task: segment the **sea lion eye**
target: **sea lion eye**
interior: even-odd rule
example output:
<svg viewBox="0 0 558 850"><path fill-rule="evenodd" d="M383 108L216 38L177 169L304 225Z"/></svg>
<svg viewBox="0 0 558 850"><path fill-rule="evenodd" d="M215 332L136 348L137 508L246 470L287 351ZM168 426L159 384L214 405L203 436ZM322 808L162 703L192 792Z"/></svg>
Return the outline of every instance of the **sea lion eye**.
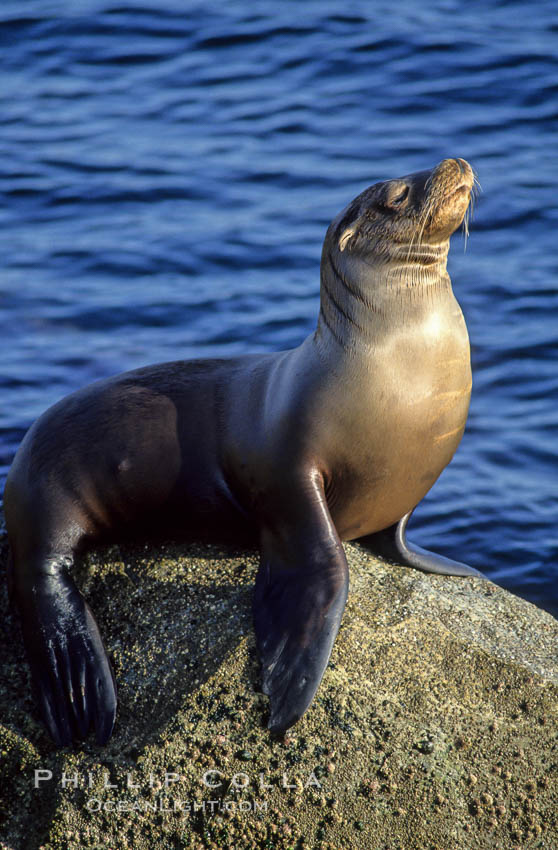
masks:
<svg viewBox="0 0 558 850"><path fill-rule="evenodd" d="M408 197L409 191L409 187L405 186L399 194L394 198L390 200L390 205L398 205L402 203Z"/></svg>
<svg viewBox="0 0 558 850"><path fill-rule="evenodd" d="M399 184L389 188L384 199L381 203L381 207L386 210L393 211L403 206L409 195L409 186Z"/></svg>

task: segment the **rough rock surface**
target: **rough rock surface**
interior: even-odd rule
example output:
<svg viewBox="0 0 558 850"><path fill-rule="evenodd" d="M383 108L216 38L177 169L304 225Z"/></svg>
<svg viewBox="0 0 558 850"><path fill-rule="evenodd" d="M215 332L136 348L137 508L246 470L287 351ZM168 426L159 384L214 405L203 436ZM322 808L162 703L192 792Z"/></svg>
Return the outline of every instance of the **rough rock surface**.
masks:
<svg viewBox="0 0 558 850"><path fill-rule="evenodd" d="M4 578L6 545L0 555L0 663L0 847L27 850L81 848L306 848L402 850L549 848L558 847L558 623L548 614L486 581L426 575L375 560L357 546L347 545L351 574L350 597L331 661L311 711L281 740L273 741L265 728L266 698L257 691L258 675L250 609L257 555L204 545L112 546L89 555L77 569L77 578L95 613L114 663L119 689L119 710L114 736L103 750L90 737L80 749L56 751L39 723L30 690L18 622L9 612ZM36 769L53 775L33 788Z"/></svg>

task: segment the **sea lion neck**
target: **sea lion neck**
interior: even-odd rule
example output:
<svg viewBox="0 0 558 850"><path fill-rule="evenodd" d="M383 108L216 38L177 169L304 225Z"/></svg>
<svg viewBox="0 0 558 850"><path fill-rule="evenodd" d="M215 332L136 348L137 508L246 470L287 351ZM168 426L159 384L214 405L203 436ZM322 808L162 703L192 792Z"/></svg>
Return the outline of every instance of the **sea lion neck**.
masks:
<svg viewBox="0 0 558 850"><path fill-rule="evenodd" d="M423 245L414 247L404 244L390 246L389 254L378 252L365 255L349 254L344 256L332 246L324 245L321 267L320 310L315 338L322 350L326 341L351 356L370 349L386 331L386 327L392 328L398 325L409 325L421 319L425 312L453 299L451 283L446 267L449 244L449 240L437 245Z"/></svg>

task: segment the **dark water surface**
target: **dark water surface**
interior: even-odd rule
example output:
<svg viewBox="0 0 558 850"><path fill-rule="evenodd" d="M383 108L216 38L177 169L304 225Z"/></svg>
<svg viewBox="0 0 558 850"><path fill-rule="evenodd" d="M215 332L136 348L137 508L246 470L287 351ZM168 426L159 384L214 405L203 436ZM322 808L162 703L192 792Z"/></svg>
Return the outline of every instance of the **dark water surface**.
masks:
<svg viewBox="0 0 558 850"><path fill-rule="evenodd" d="M463 156L475 166L483 188L465 254L461 235L453 238L450 273L470 331L474 372L473 397L467 431L456 457L414 515L415 541L469 562L509 589L558 614L558 160L558 8L555 2L353 2L234 0L228 3L4 1L0 8L0 250L3 264L0 279L0 470L2 481L26 428L49 404L91 380L155 361L292 348L314 329L318 306L320 249L327 224L339 209L370 183L430 167L446 156Z"/></svg>

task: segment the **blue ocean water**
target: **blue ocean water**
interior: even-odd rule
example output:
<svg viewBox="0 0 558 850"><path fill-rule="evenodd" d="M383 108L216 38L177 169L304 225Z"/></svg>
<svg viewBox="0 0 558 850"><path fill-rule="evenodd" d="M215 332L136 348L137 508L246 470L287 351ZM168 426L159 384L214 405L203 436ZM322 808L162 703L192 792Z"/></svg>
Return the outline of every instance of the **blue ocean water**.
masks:
<svg viewBox="0 0 558 850"><path fill-rule="evenodd" d="M415 513L413 540L482 569L498 583L558 614L558 161L558 14L555 0L471 0L467 5L453 0L337 3L326 0L234 0L227 2L4 0L0 9L0 348L0 485L25 430L42 411L65 394L97 378L156 361L294 348L314 327L318 307L320 250L326 227L337 211L370 183L432 166L446 156L462 156L474 165L483 186L465 253L463 237L454 236L449 265L455 292L467 319L472 347L474 386L468 427L456 457Z"/></svg>

